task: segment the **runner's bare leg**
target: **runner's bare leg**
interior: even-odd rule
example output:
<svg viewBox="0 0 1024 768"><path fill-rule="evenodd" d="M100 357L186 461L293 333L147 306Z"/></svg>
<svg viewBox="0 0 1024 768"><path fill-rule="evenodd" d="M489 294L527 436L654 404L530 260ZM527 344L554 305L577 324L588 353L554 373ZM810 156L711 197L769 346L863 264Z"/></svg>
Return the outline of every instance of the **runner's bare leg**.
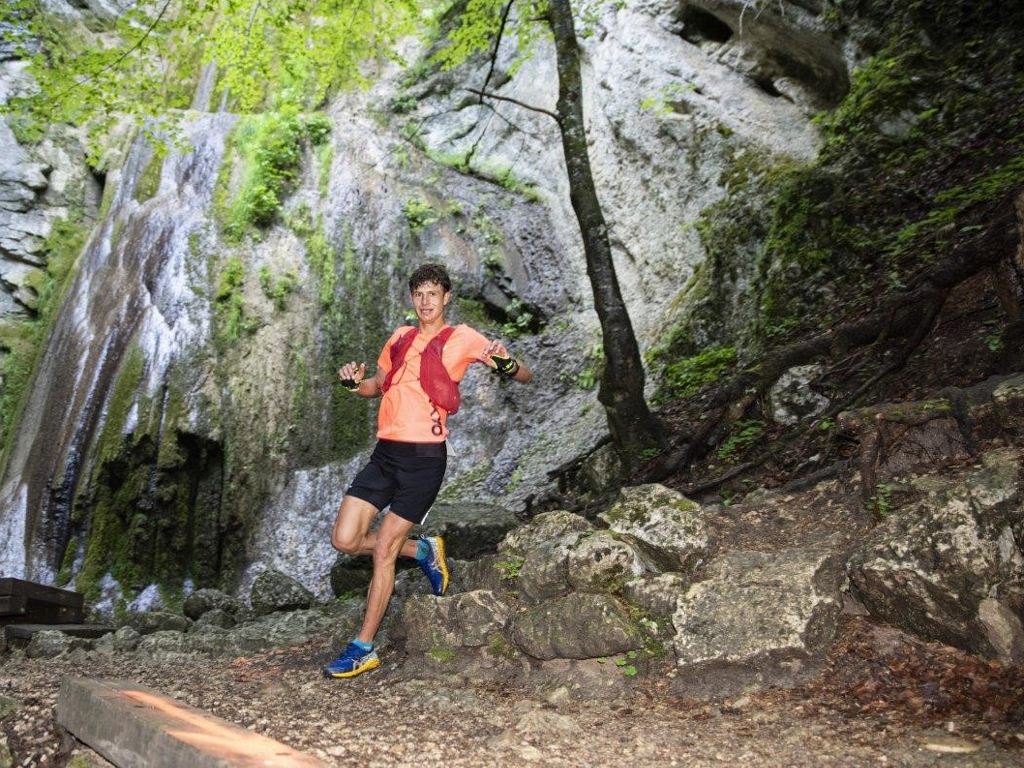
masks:
<svg viewBox="0 0 1024 768"><path fill-rule="evenodd" d="M415 549L416 543L407 538L414 524L389 511L385 516L376 537L373 553L373 574L369 588L363 625L357 637L361 642L372 643L393 592L395 577L395 563L399 555L411 543Z"/></svg>

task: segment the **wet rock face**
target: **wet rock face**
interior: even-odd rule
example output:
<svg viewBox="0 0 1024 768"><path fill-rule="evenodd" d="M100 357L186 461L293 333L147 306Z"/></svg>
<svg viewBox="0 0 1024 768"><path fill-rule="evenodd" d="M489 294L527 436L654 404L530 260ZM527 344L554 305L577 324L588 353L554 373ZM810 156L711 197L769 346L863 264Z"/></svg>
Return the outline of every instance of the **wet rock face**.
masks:
<svg viewBox="0 0 1024 768"><path fill-rule="evenodd" d="M682 685L714 695L725 695L753 684L793 683L814 670L814 661L825 653L833 638L842 603L840 591L845 578L838 558L826 550L790 550L774 553L752 552L731 552L715 560L708 567L705 580L693 585L678 601L673 620L676 631L674 642Z"/></svg>
<svg viewBox="0 0 1024 768"><path fill-rule="evenodd" d="M266 570L256 577L251 590L250 601L255 615L261 616L278 611L291 611L308 608L313 604L314 600L312 593L294 579L278 571Z"/></svg>
<svg viewBox="0 0 1024 768"><path fill-rule="evenodd" d="M642 644L642 639L622 605L615 598L604 595L574 593L527 609L515 617L513 636L516 643L526 654L538 659L585 659L611 655L639 648Z"/></svg>
<svg viewBox="0 0 1024 768"><path fill-rule="evenodd" d="M1024 589L1024 561L1019 544L1024 530L1024 507L1021 502L1021 456L1013 449L999 449L983 456L983 467L952 481L932 477L920 484L928 496L888 518L850 559L849 574L855 594L872 614L923 637L938 640L971 652L1005 659L1014 658L1024 637L1018 634L1023 610L1019 597Z"/></svg>
<svg viewBox="0 0 1024 768"><path fill-rule="evenodd" d="M703 511L699 505L685 498L682 494L658 484L624 488L611 508L599 516L613 532L632 537L647 557L665 571L688 571L697 565L708 542L706 527L703 521Z"/></svg>

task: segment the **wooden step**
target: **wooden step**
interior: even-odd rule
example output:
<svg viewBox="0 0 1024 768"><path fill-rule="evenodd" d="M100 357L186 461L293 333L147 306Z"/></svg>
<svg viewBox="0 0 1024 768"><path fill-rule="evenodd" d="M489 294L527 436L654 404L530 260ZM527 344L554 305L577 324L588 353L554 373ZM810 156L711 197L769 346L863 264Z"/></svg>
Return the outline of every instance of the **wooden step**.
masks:
<svg viewBox="0 0 1024 768"><path fill-rule="evenodd" d="M2 577L0 581L0 596L20 596L32 601L81 610L84 606L84 594L72 591L61 589L11 577Z"/></svg>
<svg viewBox="0 0 1024 768"><path fill-rule="evenodd" d="M75 637L94 639L114 631L111 626L83 624L31 624L22 622L9 624L2 628L6 641L17 640L31 640L32 636L39 632L46 630L56 630Z"/></svg>
<svg viewBox="0 0 1024 768"><path fill-rule="evenodd" d="M252 732L166 696L150 688L126 681L106 680L66 679L61 685L56 708L57 722L119 768L263 768L326 768L328 764L267 737Z"/></svg>
<svg viewBox="0 0 1024 768"><path fill-rule="evenodd" d="M26 612L26 597L18 595L0 595L0 617L11 616L22 617Z"/></svg>

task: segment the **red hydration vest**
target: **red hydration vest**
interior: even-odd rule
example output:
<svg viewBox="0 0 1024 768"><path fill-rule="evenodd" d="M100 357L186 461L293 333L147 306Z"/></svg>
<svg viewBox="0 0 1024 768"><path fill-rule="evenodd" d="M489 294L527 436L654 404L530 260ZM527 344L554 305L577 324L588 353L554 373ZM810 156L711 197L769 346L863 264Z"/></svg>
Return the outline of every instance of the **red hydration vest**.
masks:
<svg viewBox="0 0 1024 768"><path fill-rule="evenodd" d="M445 344L456 329L451 326L446 326L428 342L421 356L420 371L419 377L421 386L433 404L451 414L458 412L461 400L458 382L454 381L443 364L441 355ZM382 386L383 393L391 388L393 377L401 366L414 339L419 332L417 328L413 328L393 343L390 349L391 367L386 376Z"/></svg>

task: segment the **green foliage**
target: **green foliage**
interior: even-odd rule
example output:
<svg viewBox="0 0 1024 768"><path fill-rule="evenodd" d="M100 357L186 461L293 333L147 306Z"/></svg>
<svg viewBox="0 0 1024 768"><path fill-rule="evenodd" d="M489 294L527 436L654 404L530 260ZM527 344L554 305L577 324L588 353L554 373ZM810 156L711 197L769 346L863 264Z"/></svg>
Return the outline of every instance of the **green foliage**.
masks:
<svg viewBox="0 0 1024 768"><path fill-rule="evenodd" d="M559 379L572 384L577 387L584 390L592 390L597 385L604 370L605 360L603 345L601 341L597 341L579 357L583 365L577 370L564 370L559 373Z"/></svg>
<svg viewBox="0 0 1024 768"><path fill-rule="evenodd" d="M640 103L641 110L651 111L654 115L662 117L676 113L675 105L687 92L700 91L695 84L688 82L679 82L669 84L663 87L654 95L643 98Z"/></svg>
<svg viewBox="0 0 1024 768"><path fill-rule="evenodd" d="M507 0L468 0L459 18L458 25L447 35L447 43L435 53L433 60L447 70L465 62L477 52L490 52L501 25L502 14ZM514 24L514 38L518 52L507 74L512 76L526 59L531 55L537 40L547 33L547 26L530 21L544 18L547 0L526 0L522 5L517 5L515 17L520 22Z"/></svg>
<svg viewBox="0 0 1024 768"><path fill-rule="evenodd" d="M315 144L322 143L329 134L330 124L326 116L320 114L304 115L294 106L287 105L278 110L255 116L242 118L232 137L231 141L243 163L241 183L237 194L229 201L220 200L226 235L237 242L251 226L266 227L274 222L282 200L294 184L300 167L304 138ZM232 153L225 153L226 170L222 171L221 185L229 184Z"/></svg>
<svg viewBox="0 0 1024 768"><path fill-rule="evenodd" d="M736 349L732 347L723 347L715 346L694 355L675 362L667 362L664 367L663 377L655 398L656 403L689 397L695 394L703 387L716 381L732 368L736 360Z"/></svg>
<svg viewBox="0 0 1024 768"><path fill-rule="evenodd" d="M514 582L518 579L522 567L525 561L523 557L511 557L507 560L494 563L494 568L500 571L501 577L504 581Z"/></svg>
<svg viewBox="0 0 1024 768"><path fill-rule="evenodd" d="M243 298L244 266L240 257L231 257L225 264L221 272L216 292L214 296L219 336L227 342L234 342L256 329L255 325L246 318Z"/></svg>
<svg viewBox="0 0 1024 768"><path fill-rule="evenodd" d="M718 448L717 455L720 460L729 462L733 461L743 452L757 441L765 431L765 422L755 419L743 419L735 422L728 438Z"/></svg>
<svg viewBox="0 0 1024 768"><path fill-rule="evenodd" d="M501 327L502 334L511 339L535 332L536 328L536 319L533 313L527 309L522 300L516 297L505 307L505 314L508 319Z"/></svg>
<svg viewBox="0 0 1024 768"><path fill-rule="evenodd" d="M89 126L93 135L101 135L123 114L132 117L153 137L171 127L178 117L170 111L188 107L201 66L214 61L219 66L218 91L229 94L232 111L247 113L286 102L304 108L317 108L334 89L368 83L359 65L377 56L401 62L395 43L415 31L420 5L412 0L391 0L385 3L351 3L338 0L284 0L272 4L256 0L183 0L174 3L130 6L97 34L62 17L43 12L35 0L9 0L0 11L0 21L29 26L29 36L43 40L42 50L31 57L30 73L41 87L38 93L16 97L7 105L23 135L37 133L47 125L64 122Z"/></svg>
<svg viewBox="0 0 1024 768"><path fill-rule="evenodd" d="M265 296L273 301L276 311L283 312L287 307L287 296L298 288L298 276L294 270L288 270L280 277L275 280L269 267L265 265L259 271L259 280L261 288Z"/></svg>
<svg viewBox="0 0 1024 768"><path fill-rule="evenodd" d="M421 198L414 198L407 201L403 207L403 213L408 223L411 232L416 233L428 226L435 223L439 220L438 214L429 203Z"/></svg>

